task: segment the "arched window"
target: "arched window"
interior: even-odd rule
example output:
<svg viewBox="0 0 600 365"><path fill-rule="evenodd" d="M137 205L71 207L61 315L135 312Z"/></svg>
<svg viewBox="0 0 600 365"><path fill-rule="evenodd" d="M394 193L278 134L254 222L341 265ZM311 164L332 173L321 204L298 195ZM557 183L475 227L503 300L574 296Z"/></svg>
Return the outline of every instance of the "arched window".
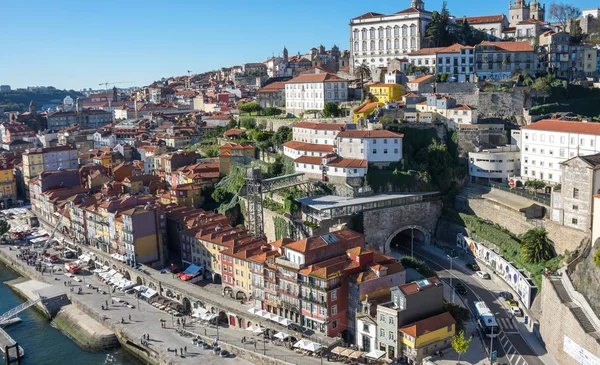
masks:
<svg viewBox="0 0 600 365"><path fill-rule="evenodd" d="M359 45L358 41L355 41L354 44L354 51L358 51L359 49Z"/></svg>
<svg viewBox="0 0 600 365"><path fill-rule="evenodd" d="M386 48L387 50L391 49L391 41L392 40L388 39L386 41Z"/></svg>
<svg viewBox="0 0 600 365"><path fill-rule="evenodd" d="M370 37L371 39L375 38L375 30L376 29L372 28L370 30Z"/></svg>
<svg viewBox="0 0 600 365"><path fill-rule="evenodd" d="M362 50L365 51L367 50L367 43L366 41L362 41Z"/></svg>
<svg viewBox="0 0 600 365"><path fill-rule="evenodd" d="M491 36L492 38L496 38L496 29L492 28L490 31Z"/></svg>
<svg viewBox="0 0 600 365"><path fill-rule="evenodd" d="M411 50L412 48L413 50L416 46L416 40L413 36L410 41Z"/></svg>
<svg viewBox="0 0 600 365"><path fill-rule="evenodd" d="M375 41L373 40L371 40L370 45L370 49L371 51L375 50Z"/></svg>
<svg viewBox="0 0 600 365"><path fill-rule="evenodd" d="M353 37L354 39L358 39L359 35L359 32L356 28L353 32Z"/></svg>
<svg viewBox="0 0 600 365"><path fill-rule="evenodd" d="M416 27L414 24L410 26L410 35L412 36L416 35Z"/></svg>
<svg viewBox="0 0 600 365"><path fill-rule="evenodd" d="M407 48L407 40L405 37L402 41L402 48L405 49Z"/></svg>
<svg viewBox="0 0 600 365"><path fill-rule="evenodd" d="M379 50L383 50L384 42L381 38L379 41Z"/></svg>
<svg viewBox="0 0 600 365"><path fill-rule="evenodd" d="M399 49L399 41L400 40L396 39L394 41L394 49Z"/></svg>
<svg viewBox="0 0 600 365"><path fill-rule="evenodd" d="M362 29L362 39L366 39L367 35L367 33L366 29Z"/></svg>
<svg viewBox="0 0 600 365"><path fill-rule="evenodd" d="M383 38L384 34L383 26L382 28L381 26L378 30L378 36L379 38Z"/></svg>
<svg viewBox="0 0 600 365"><path fill-rule="evenodd" d="M400 30L399 26L395 26L394 29L394 36L397 36L395 37L399 36L399 28Z"/></svg>
<svg viewBox="0 0 600 365"><path fill-rule="evenodd" d="M402 34L403 38L405 36L407 36L407 26L405 25L403 26L402 27Z"/></svg>
<svg viewBox="0 0 600 365"><path fill-rule="evenodd" d="M391 37L391 27L388 26L386 29L386 37Z"/></svg>

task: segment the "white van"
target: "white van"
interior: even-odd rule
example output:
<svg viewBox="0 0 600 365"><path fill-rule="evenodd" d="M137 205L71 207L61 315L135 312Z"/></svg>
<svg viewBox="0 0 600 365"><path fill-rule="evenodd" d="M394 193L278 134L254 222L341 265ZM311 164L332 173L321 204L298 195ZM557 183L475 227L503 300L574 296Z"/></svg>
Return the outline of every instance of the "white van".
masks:
<svg viewBox="0 0 600 365"><path fill-rule="evenodd" d="M522 310L517 306L510 306L509 311L515 316L522 316L523 314Z"/></svg>
<svg viewBox="0 0 600 365"><path fill-rule="evenodd" d="M480 278L485 279L490 279L490 275L488 273L481 271L477 271L476 273Z"/></svg>

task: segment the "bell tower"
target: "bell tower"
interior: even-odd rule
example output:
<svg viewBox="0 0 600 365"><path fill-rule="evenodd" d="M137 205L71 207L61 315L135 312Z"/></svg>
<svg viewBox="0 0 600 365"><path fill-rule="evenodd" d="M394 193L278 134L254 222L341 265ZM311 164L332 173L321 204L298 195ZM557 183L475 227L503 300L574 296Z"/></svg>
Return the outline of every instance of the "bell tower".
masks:
<svg viewBox="0 0 600 365"><path fill-rule="evenodd" d="M411 5L411 7L420 10L424 10L424 2L421 0L412 0Z"/></svg>

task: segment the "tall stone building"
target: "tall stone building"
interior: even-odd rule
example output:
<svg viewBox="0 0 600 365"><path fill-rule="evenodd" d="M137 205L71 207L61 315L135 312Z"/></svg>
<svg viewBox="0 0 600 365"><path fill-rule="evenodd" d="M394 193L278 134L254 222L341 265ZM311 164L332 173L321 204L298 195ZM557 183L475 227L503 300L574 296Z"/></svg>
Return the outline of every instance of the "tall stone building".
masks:
<svg viewBox="0 0 600 365"><path fill-rule="evenodd" d="M533 19L543 21L545 20L545 6L540 4L538 1L534 0L528 4L523 0L515 0L514 4L509 7L509 21L510 27L514 27L521 22L528 19Z"/></svg>

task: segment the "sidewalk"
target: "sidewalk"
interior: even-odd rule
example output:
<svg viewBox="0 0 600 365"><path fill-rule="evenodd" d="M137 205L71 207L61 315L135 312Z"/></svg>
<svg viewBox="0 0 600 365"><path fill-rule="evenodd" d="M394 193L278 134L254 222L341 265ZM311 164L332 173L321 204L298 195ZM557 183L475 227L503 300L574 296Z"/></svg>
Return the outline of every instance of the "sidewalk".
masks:
<svg viewBox="0 0 600 365"><path fill-rule="evenodd" d="M520 307L524 312L524 316L520 317L514 317L513 322L520 335L541 361L548 365L557 365L556 361L547 351L541 340L532 332L533 328L532 314L522 304ZM485 280L485 285L481 285L496 295L502 291L506 291L512 293L515 298L520 299L512 288L501 279L495 275L491 269L482 262L477 261L483 271L489 273L492 280ZM456 250L453 252L461 257L454 260L453 268L467 274L473 274L465 269L466 265L465 254L459 254L461 250L457 247L446 245L447 248ZM446 258L448 253L439 247L432 245L421 246L421 248L435 256ZM525 316L529 316L530 320L528 325L524 324ZM508 309L507 305L503 299L501 301L503 308Z"/></svg>

